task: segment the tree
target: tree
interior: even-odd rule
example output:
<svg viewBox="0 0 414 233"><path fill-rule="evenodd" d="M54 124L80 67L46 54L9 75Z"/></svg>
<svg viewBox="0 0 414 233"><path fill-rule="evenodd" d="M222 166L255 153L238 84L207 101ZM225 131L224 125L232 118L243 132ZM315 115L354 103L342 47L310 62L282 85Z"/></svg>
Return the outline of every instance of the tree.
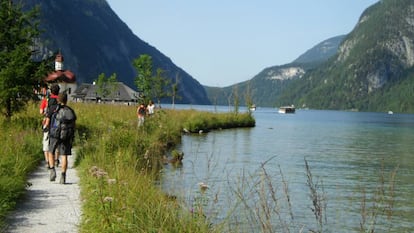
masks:
<svg viewBox="0 0 414 233"><path fill-rule="evenodd" d="M135 79L135 83L138 89L142 94L141 96L145 103L154 98L156 98L158 102L158 106L160 106L160 100L164 97L168 96L168 92L166 91L166 87L170 84L170 80L164 76L164 71L160 68L156 69L156 73L153 77L152 57L146 54L140 55L140 57L134 60L133 64L137 71L138 75Z"/></svg>
<svg viewBox="0 0 414 233"><path fill-rule="evenodd" d="M108 88L110 91L110 96L113 101L115 97L115 92L117 91L118 87L118 82L116 73L113 73L109 78L108 76L107 83Z"/></svg>
<svg viewBox="0 0 414 233"><path fill-rule="evenodd" d="M172 91L171 95L172 99L172 105L174 109L175 104L175 100L176 98L178 99L182 97L178 95L179 85L179 79L178 72L175 79L175 83L171 86Z"/></svg>
<svg viewBox="0 0 414 233"><path fill-rule="evenodd" d="M138 58L133 61L133 66L136 68L138 75L135 79L135 83L138 89L142 94L142 97L146 103L147 101L151 99L151 87L152 67L152 57L146 54L143 54Z"/></svg>
<svg viewBox="0 0 414 233"><path fill-rule="evenodd" d="M109 77L107 78L104 73L101 73L95 81L97 86L97 95L102 99L106 99L109 97L111 97L112 101L114 98L115 92L117 88L117 82L116 73L114 73Z"/></svg>
<svg viewBox="0 0 414 233"><path fill-rule="evenodd" d="M24 109L29 100L35 97L33 90L37 82L36 77L38 64L33 61L32 57L36 51L33 49L35 46L35 39L39 36L40 32L38 28L38 22L37 18L39 14L39 9L34 7L31 11L24 12L21 4L15 4L10 0L0 0L0 108L2 113L8 120L16 112Z"/></svg>
<svg viewBox="0 0 414 233"><path fill-rule="evenodd" d="M165 71L160 68L158 68L156 72L156 74L153 78L153 87L152 92L153 96L157 99L158 107L160 107L160 103L161 99L167 96L168 96L166 90L165 92L165 87L169 85L170 82L171 81L163 76L164 72Z"/></svg>
<svg viewBox="0 0 414 233"><path fill-rule="evenodd" d="M247 84L245 95L245 102L249 113L250 111L251 113L251 110L254 105L252 98L251 88L250 85L250 80Z"/></svg>
<svg viewBox="0 0 414 233"><path fill-rule="evenodd" d="M238 85L237 85L235 86L234 86L233 90L234 98L233 98L234 112L237 114L239 111L239 96Z"/></svg>

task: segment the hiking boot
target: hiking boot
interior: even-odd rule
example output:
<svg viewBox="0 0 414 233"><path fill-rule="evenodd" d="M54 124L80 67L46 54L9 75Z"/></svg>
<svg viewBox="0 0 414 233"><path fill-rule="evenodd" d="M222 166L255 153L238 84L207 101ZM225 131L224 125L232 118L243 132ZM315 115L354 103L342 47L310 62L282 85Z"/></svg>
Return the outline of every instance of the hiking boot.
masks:
<svg viewBox="0 0 414 233"><path fill-rule="evenodd" d="M60 182L60 184L65 184L66 182L66 174L65 173L61 173Z"/></svg>
<svg viewBox="0 0 414 233"><path fill-rule="evenodd" d="M50 181L55 181L56 177L56 172L54 167L49 169L50 177Z"/></svg>

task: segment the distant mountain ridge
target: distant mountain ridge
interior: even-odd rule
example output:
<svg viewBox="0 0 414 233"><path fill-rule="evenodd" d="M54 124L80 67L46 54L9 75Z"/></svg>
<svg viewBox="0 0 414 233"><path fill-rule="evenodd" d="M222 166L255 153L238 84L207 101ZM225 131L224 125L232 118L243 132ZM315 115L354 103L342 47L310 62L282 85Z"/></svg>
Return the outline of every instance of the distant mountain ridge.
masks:
<svg viewBox="0 0 414 233"><path fill-rule="evenodd" d="M64 64L66 68L72 70L76 75L79 83L84 82L91 83L101 72L109 76L113 73L117 73L117 79L136 89L134 82L136 71L132 64L133 59L138 58L142 53L152 56L154 71L158 68L162 68L174 84L176 77L179 81L179 94L182 98L176 101L181 103L200 104L210 104L205 91L200 83L179 67L174 64L170 59L155 48L137 37L128 27L112 10L105 0L81 0L59 1L25 0L26 7L40 6L41 12L41 28L45 31L42 35L42 54L49 54L61 50L65 59Z"/></svg>
<svg viewBox="0 0 414 233"><path fill-rule="evenodd" d="M275 106L276 101L279 97L293 80L302 78L309 70L315 69L318 66L326 61L336 54L340 44L346 36L343 35L330 38L319 43L307 51L292 62L287 64L269 67L264 69L252 78L251 80L222 88L205 86L207 93L211 102L220 105L226 105L231 104L230 98L234 97L233 93L236 88L240 96L240 103L244 106L246 101L244 97L245 93L250 93L251 96L254 103L259 106Z"/></svg>
<svg viewBox="0 0 414 233"><path fill-rule="evenodd" d="M382 0L365 10L353 31L347 35L334 58L303 76L300 80L295 80L289 87L290 91L282 94L277 102L280 103L290 101L295 103L299 106L321 109L348 109L364 111L375 111L414 112L414 69L414 0Z"/></svg>
<svg viewBox="0 0 414 233"><path fill-rule="evenodd" d="M346 35L342 35L334 37L333 37L323 41L310 49L293 61L293 63L309 63L322 62L333 56L337 53L338 47L343 40L345 39Z"/></svg>
<svg viewBox="0 0 414 233"><path fill-rule="evenodd" d="M387 112L391 110L395 112L414 112L414 0L381 0L364 11L353 31L347 35L335 38L328 43L324 41L308 51L293 62L285 65L266 68L250 80L223 88L205 87L212 103L229 104L237 92L242 104L246 92L254 103L259 106L268 106L275 107L290 104L305 108L363 111L378 111ZM330 52L323 52L326 47Z"/></svg>

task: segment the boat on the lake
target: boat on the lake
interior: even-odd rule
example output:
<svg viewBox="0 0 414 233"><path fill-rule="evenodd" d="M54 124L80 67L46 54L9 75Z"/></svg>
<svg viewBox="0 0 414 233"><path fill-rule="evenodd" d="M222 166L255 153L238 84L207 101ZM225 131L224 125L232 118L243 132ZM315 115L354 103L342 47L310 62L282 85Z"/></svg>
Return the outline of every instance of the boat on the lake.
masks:
<svg viewBox="0 0 414 233"><path fill-rule="evenodd" d="M292 106L283 106L279 108L278 112L282 114L295 113L295 109L294 105L290 105Z"/></svg>
<svg viewBox="0 0 414 233"><path fill-rule="evenodd" d="M254 104L249 107L250 111L255 111L256 109L256 105Z"/></svg>

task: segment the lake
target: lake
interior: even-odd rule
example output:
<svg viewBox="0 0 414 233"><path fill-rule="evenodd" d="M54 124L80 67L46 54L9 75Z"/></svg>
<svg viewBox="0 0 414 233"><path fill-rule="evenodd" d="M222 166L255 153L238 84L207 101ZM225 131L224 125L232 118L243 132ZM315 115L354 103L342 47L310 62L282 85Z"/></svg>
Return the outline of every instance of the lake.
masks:
<svg viewBox="0 0 414 233"><path fill-rule="evenodd" d="M205 134L183 135L181 144L177 149L184 152L183 166L176 167L168 164L164 170L162 186L165 191L184 200L188 209L214 223L226 222L224 232L306 232L310 230L328 232L357 232L373 229L377 232L411 232L414 227L414 114L398 114L333 111L297 110L295 114L279 114L275 108L258 108L253 114L256 120L256 127L213 131ZM191 108L209 111L229 111L229 107L175 105L176 108ZM200 189L200 182L209 187L204 191Z"/></svg>

